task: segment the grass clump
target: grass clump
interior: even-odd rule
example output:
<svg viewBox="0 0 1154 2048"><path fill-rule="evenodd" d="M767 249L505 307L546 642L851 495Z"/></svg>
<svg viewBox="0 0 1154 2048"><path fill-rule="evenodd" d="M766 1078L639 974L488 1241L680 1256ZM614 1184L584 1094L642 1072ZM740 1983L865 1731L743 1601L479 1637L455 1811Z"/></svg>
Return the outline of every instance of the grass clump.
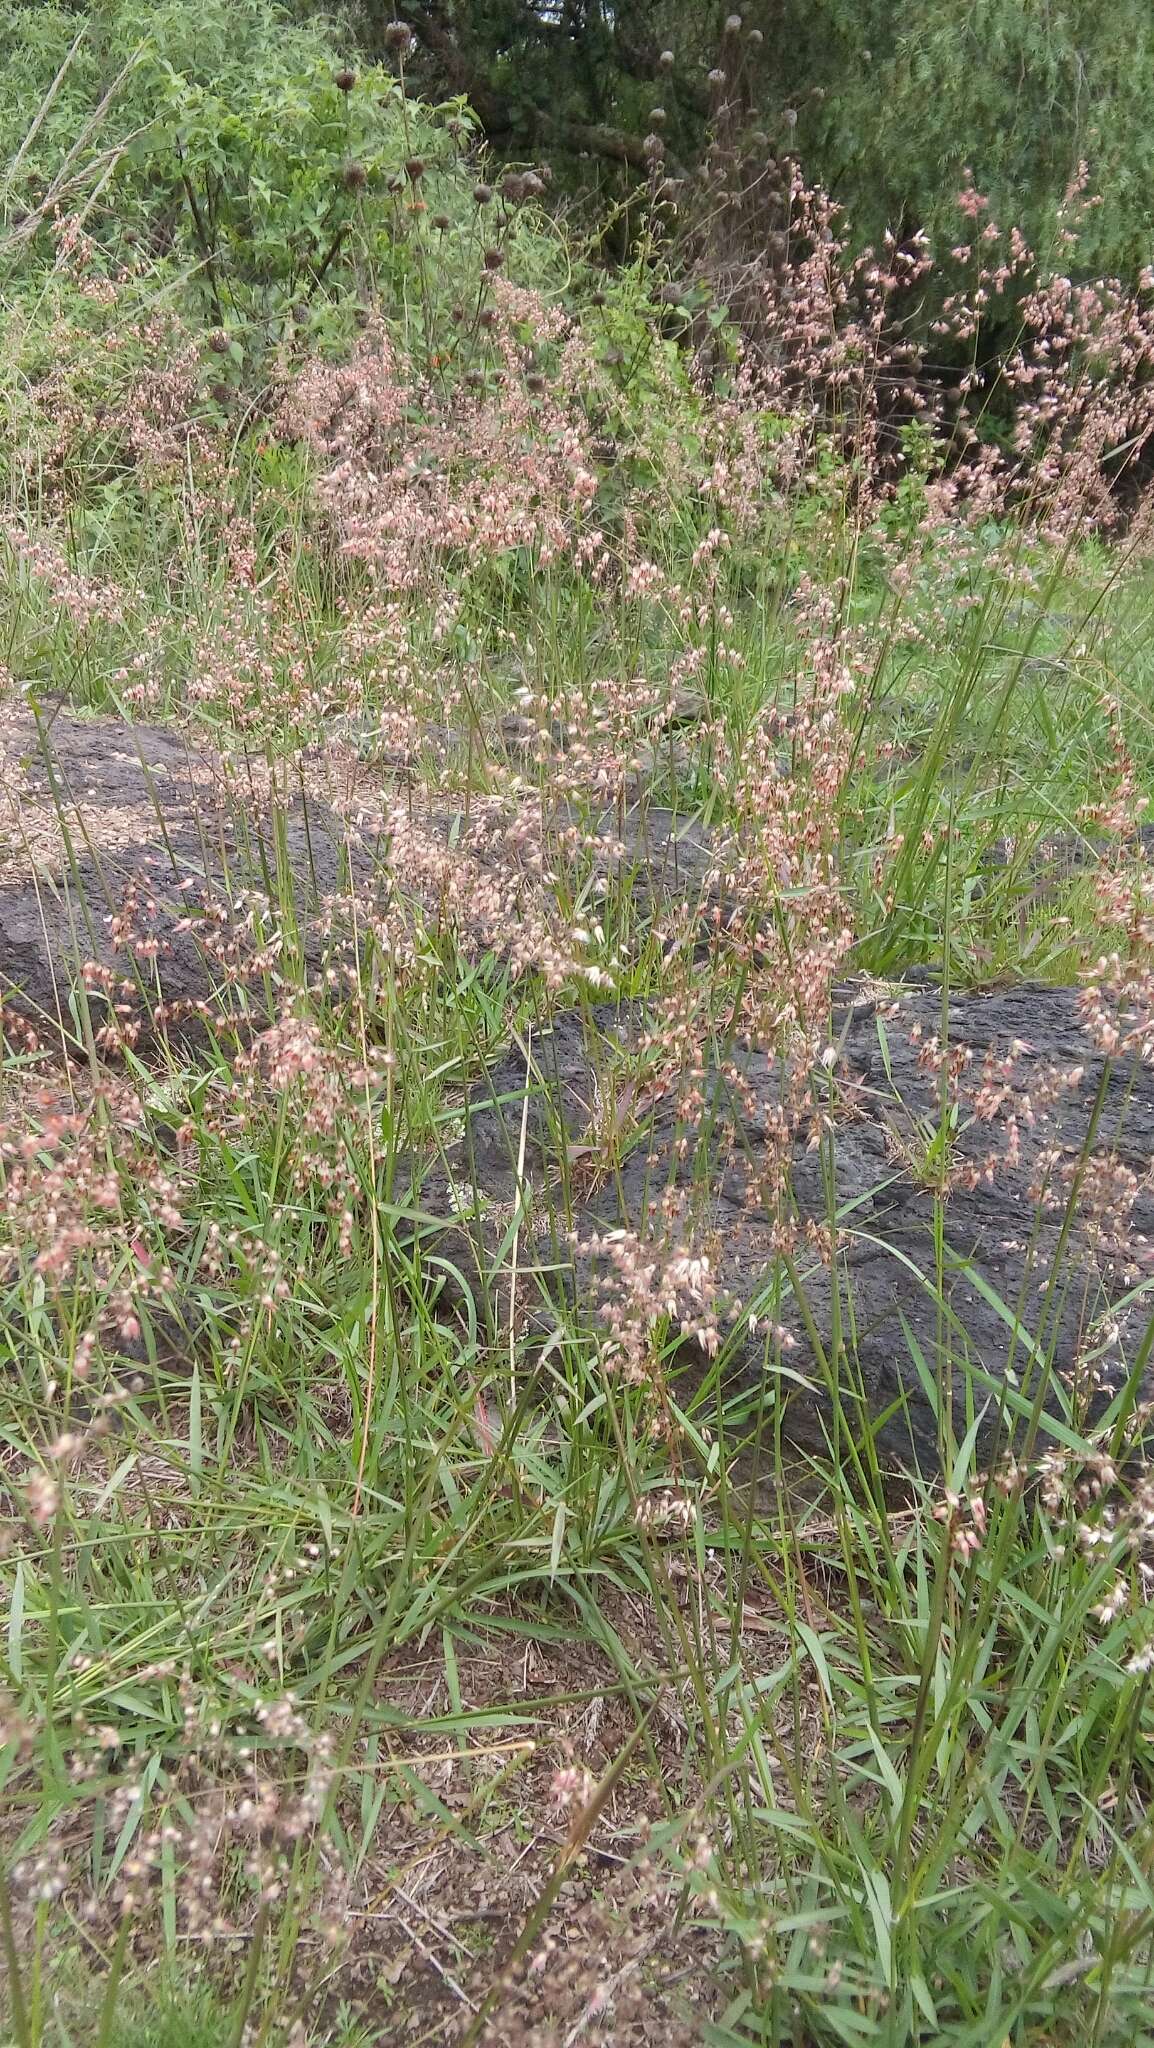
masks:
<svg viewBox="0 0 1154 2048"><path fill-rule="evenodd" d="M473 148L467 114L413 103L398 38L379 78L256 5L206 15L204 47L187 48L188 9L108 17L168 82L156 126L131 55L107 179L86 139L65 214L13 229L4 524L0 1341L5 1603L0 1914L12 2042L360 2041L1119 2042L1142 2039L1150 2001L1148 1259L1152 891L1141 827L1151 765L1146 499L1113 452L1146 421L1142 307L1048 299L1006 375L1020 400L1012 448L945 427L933 395L895 430L892 386L912 373L883 313L898 286L861 276L799 181L789 298L767 277L756 321L685 319L667 289L660 194L638 263L590 293L525 172L511 193ZM46 178L95 91L96 11L47 75L23 160Z"/></svg>

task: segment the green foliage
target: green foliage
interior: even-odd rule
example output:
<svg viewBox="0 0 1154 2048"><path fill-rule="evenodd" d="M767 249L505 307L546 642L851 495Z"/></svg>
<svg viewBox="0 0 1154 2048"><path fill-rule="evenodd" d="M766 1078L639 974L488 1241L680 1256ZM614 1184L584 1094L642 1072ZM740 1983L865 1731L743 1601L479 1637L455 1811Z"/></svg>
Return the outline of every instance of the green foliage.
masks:
<svg viewBox="0 0 1154 2048"><path fill-rule="evenodd" d="M198 85L166 62L163 74L163 113L140 148L148 171L167 163L185 203L178 220L185 252L199 258L201 281L220 324L245 323L283 311L301 293L310 298L335 268L369 290L396 288L409 268L405 215L388 180L403 181L403 162L419 152L432 171L446 155L446 137L404 100L396 81L383 72L370 73L344 92L326 70L253 79L242 97Z"/></svg>
<svg viewBox="0 0 1154 2048"><path fill-rule="evenodd" d="M923 228L942 252L960 238L956 199L968 169L1004 230L1014 225L1058 269L1135 278L1154 254L1148 216L1154 152L1145 111L1154 88L1154 23L1143 0L1072 0L1040 10L997 0L922 0L898 11L881 0L753 0L738 37L723 34L721 17L680 0L608 10L595 3L567 10L564 27L536 0L413 9L418 40L403 72L435 110L408 97L383 41L392 6L367 0L350 16L372 63L364 67L321 10L263 0L210 0L193 10L181 0L93 0L84 8L0 0L0 26L10 58L0 82L0 213L25 246L36 221L78 209L110 261L167 260L187 272L207 316L233 333L256 324L265 341L303 301L324 327L319 300L381 292L399 305L423 290L403 165L415 156L429 164L420 197L459 228L468 220L467 187L456 173L461 148L482 131L505 153L555 160L564 181L609 202L609 246L637 229L635 194L655 102L671 168L692 171L720 98L741 107L771 153L790 153L844 205L856 243ZM1065 192L1085 160L1093 203L1058 220ZM1013 323L1013 291L990 309L991 326ZM344 62L361 74L347 93L334 82ZM706 83L711 64L725 77L723 87ZM926 292L926 314L946 282ZM452 272L438 246L433 268Z"/></svg>
<svg viewBox="0 0 1154 2048"><path fill-rule="evenodd" d="M381 68L343 73L332 47L318 30L296 26L271 0L214 0L196 11L173 1L157 10L126 0L103 0L86 15L20 6L0 13L0 28L18 56L0 89L0 134L12 164L5 187L12 252L24 274L52 266L54 213L78 214L95 245L90 270L175 273L187 297L228 334L228 352L236 362L244 348L277 338L289 316L324 326L324 302L369 293L399 304L411 289L420 260L413 238L415 181L404 169L420 159L419 190L461 218L465 201L454 175L460 146L471 133L468 112L455 104L432 116L406 98L395 75ZM92 137L68 175L77 141Z"/></svg>
<svg viewBox="0 0 1154 2048"><path fill-rule="evenodd" d="M1018 226L1032 245L1061 268L1134 277L1154 254L1147 201L1154 174L1154 145L1146 112L1154 85L1154 18L1143 0L1066 0L1059 6L1024 7L1011 0L922 0L897 10L882 0L819 0L817 7L790 6L795 33L781 40L777 79L799 108L798 145L805 163L845 204L860 238L876 238L882 230L924 227L943 248L957 238L954 202L967 166L1003 228ZM1082 159L1087 162L1095 205L1081 223L1077 251L1062 250L1057 243L1057 212Z"/></svg>
<svg viewBox="0 0 1154 2048"><path fill-rule="evenodd" d="M143 1997L139 1989L127 1995L113 2022L107 2048L225 2048L235 2031L228 2014L206 1988L195 1991L163 1986Z"/></svg>
<svg viewBox="0 0 1154 2048"><path fill-rule="evenodd" d="M472 197L475 121L459 99L430 110L408 96L395 67L350 65L325 23L301 24L273 0L168 0L155 10L137 0L97 0L87 9L0 3L0 29L13 59L0 77L0 143L9 167L0 179L0 280L3 290L0 390L13 446L30 450L97 514L116 514L128 492L141 379L186 378L180 406L218 421L221 407L264 405L269 387L306 350L346 356L371 305L407 346L416 336L429 367L451 361L443 339L455 301L476 305L483 237L497 235L525 283L559 282L565 255L533 206L482 216ZM69 427L82 414L87 422L81 448Z"/></svg>
<svg viewBox="0 0 1154 2048"><path fill-rule="evenodd" d="M265 79L332 68L332 46L318 28L296 25L275 0L207 1L194 9L174 0L151 6L140 0L94 0L82 8L4 0L0 18L8 60L0 80L0 148L10 163L35 124L35 133L6 182L10 206L31 203L53 178L84 127L103 108L95 133L99 149L120 148L152 127L168 74L178 73L190 87L211 90L238 107ZM130 187L120 186L122 205L134 203Z"/></svg>
<svg viewBox="0 0 1154 2048"><path fill-rule="evenodd" d="M766 151L798 155L807 176L825 185L845 208L859 243L923 228L946 250L957 240L956 196L967 166L1005 229L1015 226L1060 269L1135 278L1154 253L1149 223L1154 147L1147 111L1154 91L1154 16L1145 0L1062 0L1046 6L995 0L755 0L739 8L741 32L724 33L728 7L704 9L693 0L609 9L594 1L565 9L564 28L544 0L500 0L500 4L415 10L434 24L418 55L419 75L432 90L468 90L496 147L553 152L577 183L619 193L645 169L625 146L641 144L655 101L665 110L661 130L671 166L690 173L702 154L710 121L722 103L744 110L764 132ZM1057 212L1083 158L1097 202L1082 221L1076 250L1058 242ZM381 18L378 0L364 0L356 17L370 36Z"/></svg>

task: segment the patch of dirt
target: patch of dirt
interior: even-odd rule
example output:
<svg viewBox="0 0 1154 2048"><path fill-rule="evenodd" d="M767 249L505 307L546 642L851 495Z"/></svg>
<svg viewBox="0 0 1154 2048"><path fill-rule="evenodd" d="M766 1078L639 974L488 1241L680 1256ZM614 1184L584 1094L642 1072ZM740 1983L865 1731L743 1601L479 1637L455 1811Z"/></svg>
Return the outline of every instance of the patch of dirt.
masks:
<svg viewBox="0 0 1154 2048"><path fill-rule="evenodd" d="M447 2043L459 2040L488 2008L481 2040L507 2048L558 2048L566 2041L614 2042L625 2048L668 2042L689 2048L719 1998L710 1974L719 1957L720 1940L682 1900L671 1869L646 1855L649 1830L668 1811L654 1769L670 1788L680 1785L688 1822L697 1786L679 1755L681 1725L675 1712L654 1715L647 1749L636 1750L585 1838L580 1797L563 1810L554 1794L560 1772L590 1784L606 1775L636 1729L607 1660L589 1647L496 1638L486 1651L457 1656L452 1700L443 1667L392 1668L377 1683L391 1715L452 1716L472 1724L466 1734L405 1735L389 1747L451 1819L432 1827L416 1805L391 1807L358 1903L349 1905L349 1994L373 2017L388 2017L393 2039ZM554 1903L527 1945L520 1938L557 1874Z"/></svg>

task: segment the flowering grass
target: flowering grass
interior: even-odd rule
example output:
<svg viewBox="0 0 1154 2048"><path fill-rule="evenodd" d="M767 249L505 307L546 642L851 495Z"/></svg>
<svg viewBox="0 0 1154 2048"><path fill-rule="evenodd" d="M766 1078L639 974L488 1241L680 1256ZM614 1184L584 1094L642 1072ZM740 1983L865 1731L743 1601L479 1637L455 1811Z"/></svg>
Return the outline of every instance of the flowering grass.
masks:
<svg viewBox="0 0 1154 2048"><path fill-rule="evenodd" d="M1080 987L1087 1048L1121 1063L1152 1056L1154 880L1138 830L1151 777L1150 569L1145 496L1128 506L1104 455L1148 432L1149 314L1111 285L1093 303L1041 286L1017 360L1015 432L975 444L924 409L893 429L893 385L914 374L881 313L930 258L891 252L889 283L849 264L819 197L795 186L797 248L787 312L771 277L727 368L669 337L643 266L602 293L532 289L516 274L534 189L479 197L461 137L459 205L471 293L445 308L424 273L440 243L411 170L394 212L412 246L417 313L381 300L339 351L285 340L253 401L219 393L220 327L198 328L154 264L117 267L75 219L53 245L57 370L21 390L4 482L5 696L49 733L57 706L164 726L215 763L213 800L235 828L229 874L186 891L183 916L211 965L207 995L183 1015L163 1003L168 926L142 880L103 925L60 1023L6 999L0 1091L0 1385L6 1613L0 1791L6 2037L17 2043L516 2041L1119 2043L1149 2038L1154 1900L1149 1824L1151 1481L1144 1455L1147 1249L1133 1220L1150 1160L1086 1149L1064 1162L1061 1292L1084 1280L1074 1221L1126 1271L1133 1337L1105 1412L1084 1397L1110 1333L1090 1324L1068 1400L1038 1411L989 1470L942 1402L938 1470L894 1474L862 1433L820 1456L791 1447L784 1396L817 1362L772 1332L803 1250L830 1265L847 1223L836 1206L805 1235L789 1208L789 1137L837 1146L814 1076L837 1076L836 1002L918 973L941 991L941 1113L913 1163L947 1230L960 1108L949 1020L968 989L1021 978ZM645 1138L647 1104L671 1096L703 1187L720 1171L703 1070L752 1046L778 1062L781 1140L761 1382L725 1377L726 1312L690 1211L656 1204L648 1236L612 1240L595 1300L534 1299L527 1109L508 1121L515 1195L496 1216L493 1285L471 1287L428 1218L428 1183L463 1140L465 1099L489 1059L607 1003L647 1023L549 1163L558 1234ZM344 799L345 868L306 917L289 847L299 794L321 775ZM57 876L117 847L76 845L62 798L54 838L34 843L21 801L6 816L0 898L36 862ZM672 815L706 837L705 869L659 888L635 826ZM1011 1144L1032 1116L1007 1083L977 1111ZM853 1293L823 1366L849 1387ZM953 339L972 337L977 300L958 288Z"/></svg>

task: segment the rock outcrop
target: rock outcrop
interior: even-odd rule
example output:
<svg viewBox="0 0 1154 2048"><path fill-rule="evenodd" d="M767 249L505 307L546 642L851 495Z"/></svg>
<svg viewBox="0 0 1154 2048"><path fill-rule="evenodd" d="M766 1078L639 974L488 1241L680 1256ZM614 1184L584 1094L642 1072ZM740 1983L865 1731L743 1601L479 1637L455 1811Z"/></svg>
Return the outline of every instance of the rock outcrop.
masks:
<svg viewBox="0 0 1154 2048"><path fill-rule="evenodd" d="M517 1301L540 1330L557 1326L550 1304L564 1301L606 1332L603 1303L613 1299L614 1232L630 1231L660 1275L679 1248L708 1256L724 1377L773 1392L794 1442L849 1457L872 1436L881 1464L936 1469L944 1446L974 1430L974 1458L982 1463L1045 1439L1069 1415L1099 1414L1142 1355L1151 1306L1140 1288L1154 1261L1154 1073L1138 1062L1107 1068L1082 1027L1077 991L1029 985L951 1000L944 1137L939 991L907 990L850 999L840 1020L837 1067L813 1078L813 1111L798 1118L782 1144L782 1069L762 1051L738 1050L722 1062L707 1051L694 1116L683 1115L674 1088L647 1102L642 1063L631 1056L639 1015L598 1008L591 1029L576 1014L560 1017L553 1032L495 1060L468 1104L464 1135L425 1181L421 1203L444 1224L425 1230L425 1249L448 1296L464 1284L499 1317L507 1312L510 1225L517 1217ZM606 1142L606 1096L614 1091L627 1107L610 1115ZM517 1176L524 1118L524 1177Z"/></svg>
<svg viewBox="0 0 1154 2048"><path fill-rule="evenodd" d="M552 1031L492 1059L466 1106L463 1135L437 1161L417 1166L423 1256L446 1304L466 1290L489 1315L508 1313L511 1244L516 1244L516 1313L538 1330L555 1326L561 1303L602 1338L646 1284L673 1300L699 1371L715 1330L725 1377L781 1401L786 1430L799 1444L853 1457L870 1438L882 1463L935 1468L952 1435L984 1463L1104 1404L1144 1358L1154 1205L1154 1072L1137 1061L1107 1067L1083 1026L1077 991L1035 985L951 998L947 1048L940 1048L941 994L925 987L847 991L830 1064L799 1078L762 1047L702 1045L693 1106L643 1041L648 1021L640 1004L558 1011ZM469 805L369 777L352 755L297 764L291 791L261 763L217 757L171 730L15 706L0 722L0 1028L79 1042L110 1012L139 1047L160 1031L193 1034L229 1014L248 1033L275 1007L287 948L298 952L286 982L325 972L350 892L390 919L456 917L484 947L519 944L558 913L553 870L581 860L627 889L642 920L685 900L705 916L720 904L717 849L700 826L648 802L603 813L545 812L539 795L474 797Z"/></svg>
<svg viewBox="0 0 1154 2048"><path fill-rule="evenodd" d="M114 1012L133 1043L200 1035L207 1020L260 1021L275 1004L281 951L286 947L315 975L341 944L341 901L351 894L397 923L452 919L467 942L499 951L529 934L563 946L565 926L548 877L554 856L611 872L627 867L640 909L688 893L698 896L713 858L708 837L693 821L646 802L580 815L563 803L547 814L534 790L462 799L405 789L392 769L382 771L342 747L271 773L261 758L217 754L171 729L19 705L0 714L0 1017L11 1036L23 1027L80 1044Z"/></svg>

